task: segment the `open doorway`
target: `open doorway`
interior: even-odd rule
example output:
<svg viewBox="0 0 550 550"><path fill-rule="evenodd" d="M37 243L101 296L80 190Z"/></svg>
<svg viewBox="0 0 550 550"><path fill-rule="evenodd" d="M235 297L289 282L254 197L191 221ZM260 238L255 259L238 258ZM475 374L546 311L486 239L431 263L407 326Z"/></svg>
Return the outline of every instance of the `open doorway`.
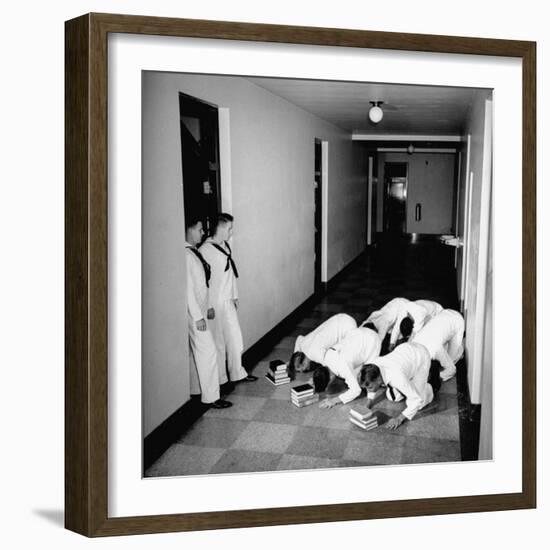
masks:
<svg viewBox="0 0 550 550"><path fill-rule="evenodd" d="M218 107L180 92L179 96L180 116L181 150L182 155L184 208L185 217L193 216L201 220L207 235L216 216L220 210L221 202L220 189Z"/></svg>
<svg viewBox="0 0 550 550"><path fill-rule="evenodd" d="M393 235L403 235L406 231L407 199L407 189L408 163L404 162L386 162L384 165L384 232Z"/></svg>

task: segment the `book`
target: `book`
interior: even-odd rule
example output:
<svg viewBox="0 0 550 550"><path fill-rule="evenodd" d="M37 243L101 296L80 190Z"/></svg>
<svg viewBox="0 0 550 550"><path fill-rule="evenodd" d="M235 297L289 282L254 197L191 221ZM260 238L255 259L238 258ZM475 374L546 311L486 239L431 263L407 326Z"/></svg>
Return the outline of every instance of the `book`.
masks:
<svg viewBox="0 0 550 550"><path fill-rule="evenodd" d="M306 399L301 400L299 401L293 398L291 398L291 402L297 407L301 408L302 407L307 406L319 401L319 395L317 394L313 394L315 395L310 396Z"/></svg>
<svg viewBox="0 0 550 550"><path fill-rule="evenodd" d="M270 362L268 368L269 368L271 372L276 373L283 372L287 373L287 364L283 362L280 360L275 360Z"/></svg>
<svg viewBox="0 0 550 550"><path fill-rule="evenodd" d="M290 382L290 377L286 376L287 377L275 379L269 372L265 376L268 381L274 385L282 385Z"/></svg>
<svg viewBox="0 0 550 550"><path fill-rule="evenodd" d="M360 408L356 407L350 409L349 413L357 419L363 421L364 421L372 417L373 417L373 412L371 409L365 408Z"/></svg>
<svg viewBox="0 0 550 550"><path fill-rule="evenodd" d="M291 393L290 396L291 399L294 399L294 401L304 401L307 399L309 399L315 395L317 395L313 393L309 393L306 395L295 395Z"/></svg>
<svg viewBox="0 0 550 550"><path fill-rule="evenodd" d="M351 417L350 415L349 420L356 425L364 430L369 430L378 427L378 423L376 417L373 417L373 419L366 422L363 422L359 420L352 416Z"/></svg>
<svg viewBox="0 0 550 550"><path fill-rule="evenodd" d="M307 398L299 400L292 397L291 396L291 401L295 404L300 405L306 403L314 402L319 400L319 396L320 395L316 394L312 396L308 396Z"/></svg>
<svg viewBox="0 0 550 550"><path fill-rule="evenodd" d="M307 384L302 384L291 388L291 392L295 395L299 396L301 395L305 395L312 394L314 391L313 385L305 383Z"/></svg>

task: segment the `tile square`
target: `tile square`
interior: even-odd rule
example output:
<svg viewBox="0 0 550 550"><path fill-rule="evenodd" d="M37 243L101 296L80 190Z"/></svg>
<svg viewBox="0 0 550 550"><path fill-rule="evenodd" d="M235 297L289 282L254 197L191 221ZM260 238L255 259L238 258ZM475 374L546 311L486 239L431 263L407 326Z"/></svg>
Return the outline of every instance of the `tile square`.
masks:
<svg viewBox="0 0 550 550"><path fill-rule="evenodd" d="M342 459L347 445L349 432L342 430L330 429L311 426L305 426L298 429L292 441L286 450L287 454L318 457L323 458L338 459Z"/></svg>
<svg viewBox="0 0 550 550"><path fill-rule="evenodd" d="M275 471L281 458L281 454L237 449L228 449L211 469L210 474L221 473L235 473L256 472Z"/></svg>
<svg viewBox="0 0 550 550"><path fill-rule="evenodd" d="M295 435L298 428L295 426L253 421L248 424L231 446L234 449L256 451L272 453L284 453Z"/></svg>
<svg viewBox="0 0 550 550"><path fill-rule="evenodd" d="M330 409L320 409L317 403L307 407L303 407L306 413L303 423L304 426L312 426L322 428L328 428L337 430L348 431L354 426L349 420L349 411L353 404L353 402L349 404L336 406Z"/></svg>
<svg viewBox="0 0 550 550"><path fill-rule="evenodd" d="M232 393L227 397L230 401L235 396L244 396L260 398L271 398L273 394L276 390L287 386L275 386L268 381L265 377L266 369L255 369L255 376L259 376L257 382L245 382L236 384Z"/></svg>
<svg viewBox="0 0 550 550"><path fill-rule="evenodd" d="M222 448L226 448L230 447L248 425L249 421L221 418L210 418L203 416L185 433L179 438L178 443L182 443L203 447Z"/></svg>
<svg viewBox="0 0 550 550"><path fill-rule="evenodd" d="M202 417L209 418L238 419L241 420L252 420L267 401L267 397L257 397L246 395L246 396L233 393L226 399L233 404L233 406L225 409L220 409L210 408Z"/></svg>
<svg viewBox="0 0 550 550"><path fill-rule="evenodd" d="M178 476L207 474L214 465L224 453L226 449L220 448L201 447L182 444L173 444L167 450L151 467L146 470L145 477Z"/></svg>
<svg viewBox="0 0 550 550"><path fill-rule="evenodd" d="M397 435L391 433L383 428L369 431L364 431L358 428L352 432L354 436L349 438L343 457L346 460L350 460L356 462L374 464L399 464L403 463L403 451L405 442L408 437Z"/></svg>
<svg viewBox="0 0 550 550"><path fill-rule="evenodd" d="M279 424L299 425L303 425L305 419L308 413L308 409L312 408L313 406L299 408L292 404L289 391L287 391L286 399L274 399L266 400L265 404L257 413L254 418L255 421Z"/></svg>
<svg viewBox="0 0 550 550"><path fill-rule="evenodd" d="M410 436L405 438L402 455L402 464L412 464L442 462L452 462L461 461L460 442L441 439L432 439Z"/></svg>
<svg viewBox="0 0 550 550"><path fill-rule="evenodd" d="M439 391L440 394L451 395L456 395L457 393L457 389L456 376L445 382L443 382Z"/></svg>
<svg viewBox="0 0 550 550"><path fill-rule="evenodd" d="M338 467L338 461L330 459L311 456L284 454L277 466L277 470L302 470L325 469Z"/></svg>
<svg viewBox="0 0 550 550"><path fill-rule="evenodd" d="M413 436L417 436L434 439L443 439L459 441L460 437L458 415L450 415L440 414L435 407L432 412L422 410L411 421L407 421L399 427L399 433L403 435Z"/></svg>

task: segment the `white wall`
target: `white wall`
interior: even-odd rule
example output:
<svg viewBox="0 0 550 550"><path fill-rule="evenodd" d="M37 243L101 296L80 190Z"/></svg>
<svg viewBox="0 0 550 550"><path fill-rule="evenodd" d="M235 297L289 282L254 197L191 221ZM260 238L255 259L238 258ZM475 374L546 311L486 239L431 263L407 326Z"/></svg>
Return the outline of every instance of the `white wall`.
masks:
<svg viewBox="0 0 550 550"><path fill-rule="evenodd" d="M481 375L474 367L474 353L479 342L474 329L477 322L477 312L480 305L478 299L479 286L478 271L478 264L480 252L480 232L482 187L484 140L485 114L485 102L490 93L480 90L475 95L463 135L471 135L471 147L469 172L473 174L471 196L471 206L467 260L468 261L464 308L464 315L466 323L466 361L468 365L468 380L470 391L470 396L473 403L481 403ZM462 181L459 195L463 204L464 198L464 180Z"/></svg>
<svg viewBox="0 0 550 550"><path fill-rule="evenodd" d="M485 344L482 357L483 367L481 379L481 404L480 435L479 458L483 460L489 460L493 458L493 386L494 382L493 375L493 303L493 263L491 254L488 259L487 282L486 295L487 299L486 304L484 332L484 338ZM489 234L489 249L491 249L493 239L491 231Z"/></svg>
<svg viewBox="0 0 550 550"><path fill-rule="evenodd" d="M183 397L178 404L172 399L162 405L162 413L181 404L188 398L187 383L182 394L180 377L185 366L182 346L165 345L165 329L185 339L184 301L169 299L171 289L179 297L185 288L185 274L177 257L183 249L183 226L181 160L178 93L183 92L227 110L229 118L229 143L223 143L222 148L229 147L232 213L235 217L233 249L239 269L240 319L246 350L312 294L314 283L314 138L328 141L328 179L322 183L328 186L327 271L329 280L363 251L365 243L366 170L363 157L354 150L350 134L329 124L243 78L176 74L152 72L144 76L147 120L154 132L150 140L151 158L143 157L148 170L146 200L153 200L150 222L143 229L155 233L150 246L144 247L144 266L150 265L158 274L153 289L162 288L162 297L154 293L144 314L153 313L144 326L145 345L148 353L144 366L145 405L154 407L154 422L145 408L146 426L153 426L158 419L164 419L156 405L157 391L176 381L171 393ZM178 264L177 276L166 283L164 273L167 261ZM166 194L157 194L158 185L166 187ZM156 378L159 374L163 379L160 387ZM222 190L229 184L222 181Z"/></svg>
<svg viewBox="0 0 550 550"><path fill-rule="evenodd" d="M0 460L4 473L1 506L6 518L0 538L7 548L51 547L60 550L145 550L154 546L162 550L186 548L197 550L223 546L240 550L294 548L297 540L306 540L320 550L332 548L335 540L368 541L368 547L391 548L388 539L406 539L407 550L425 550L426 540L443 541L446 550L473 548L515 549L526 544L526 533L530 540L547 540L550 482L547 468L539 466L538 509L425 517L209 531L90 540L63 530L63 248L63 57L63 20L91 11L287 24L533 40L538 40L538 182L548 182L548 166L542 153L550 148L550 66L548 55L550 44L544 3L524 0L521 10L501 2L465 0L453 11L440 2L395 0L391 10L373 10L369 4L345 1L311 5L285 0L269 4L240 0L181 4L168 0L147 1L95 0L49 3L26 0L4 6L7 24L0 39L5 52L3 68L16 84L0 89L5 108L0 132L10 147L0 167L2 180L0 206L5 266L0 273L2 296L2 341L3 389L1 404L4 440L14 443L14 452L3 453ZM550 408L543 392L549 383L550 350L543 340L550 327L550 293L542 288L549 276L550 194L541 184L538 191L539 373L538 462L544 466L550 459ZM37 89L44 109L37 110L33 119L25 117L36 98ZM31 121L34 141L38 143L29 162ZM18 21L24 21L26 32L23 36ZM25 204L25 217L18 206Z"/></svg>
<svg viewBox="0 0 550 550"><path fill-rule="evenodd" d="M164 146L179 129L179 117L172 117L173 109L179 109L179 100L162 80L153 81L144 74L142 90L143 105L142 256L142 359L143 423L145 436L189 399L188 348L186 304L185 241L183 210L181 153L178 149Z"/></svg>

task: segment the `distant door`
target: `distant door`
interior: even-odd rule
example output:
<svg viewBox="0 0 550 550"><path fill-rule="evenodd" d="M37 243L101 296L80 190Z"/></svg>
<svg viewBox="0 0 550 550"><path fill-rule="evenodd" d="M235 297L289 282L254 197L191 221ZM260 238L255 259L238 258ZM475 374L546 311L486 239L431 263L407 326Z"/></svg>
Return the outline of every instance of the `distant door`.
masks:
<svg viewBox="0 0 550 550"><path fill-rule="evenodd" d="M180 108L180 123L183 175L184 210L186 219L190 217L197 217L202 221L206 233L211 228L214 219L220 211L221 200L220 194L219 145L218 112L217 107L180 92L179 96Z"/></svg>
<svg viewBox="0 0 550 550"><path fill-rule="evenodd" d="M407 212L407 229L408 233L433 234L453 234L455 171L456 154L435 153L419 156L413 155L409 167L408 181L409 185Z"/></svg>
<svg viewBox="0 0 550 550"><path fill-rule="evenodd" d="M384 231L390 234L397 235L405 233L406 229L407 195L407 179L408 165L404 162L386 162L384 168L384 186L385 190L384 205Z"/></svg>
<svg viewBox="0 0 550 550"><path fill-rule="evenodd" d="M320 140L316 139L314 146L315 147L314 154L315 161L314 172L314 236L314 252L315 256L314 269L315 274L314 285L314 291L316 294L322 292L322 145Z"/></svg>

